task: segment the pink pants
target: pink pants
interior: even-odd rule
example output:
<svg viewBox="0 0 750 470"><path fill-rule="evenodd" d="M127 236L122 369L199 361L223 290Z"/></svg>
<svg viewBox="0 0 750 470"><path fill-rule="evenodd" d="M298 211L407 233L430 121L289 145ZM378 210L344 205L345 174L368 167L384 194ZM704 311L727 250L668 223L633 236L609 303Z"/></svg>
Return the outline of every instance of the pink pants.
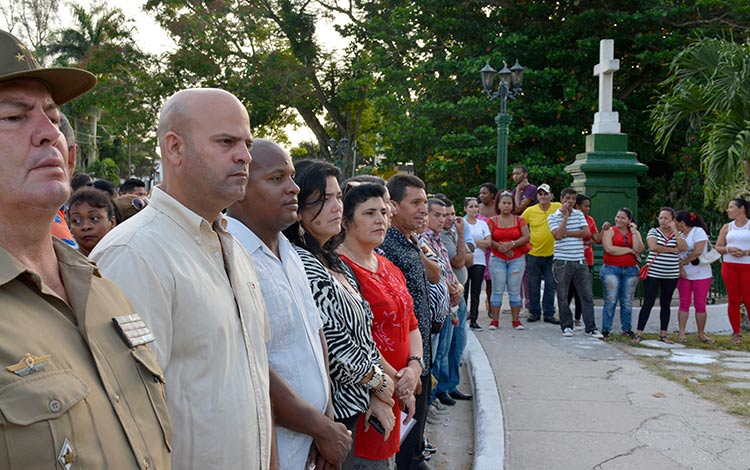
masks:
<svg viewBox="0 0 750 470"><path fill-rule="evenodd" d="M684 278L680 278L677 287L679 295L679 312L688 312L692 302L696 313L706 313L706 303L708 294L712 280L711 278L696 280L689 280Z"/></svg>
<svg viewBox="0 0 750 470"><path fill-rule="evenodd" d="M728 316L734 334L739 334L741 321L740 304L744 304L746 308L750 308L750 264L733 263L724 261L721 268L722 275L728 296Z"/></svg>

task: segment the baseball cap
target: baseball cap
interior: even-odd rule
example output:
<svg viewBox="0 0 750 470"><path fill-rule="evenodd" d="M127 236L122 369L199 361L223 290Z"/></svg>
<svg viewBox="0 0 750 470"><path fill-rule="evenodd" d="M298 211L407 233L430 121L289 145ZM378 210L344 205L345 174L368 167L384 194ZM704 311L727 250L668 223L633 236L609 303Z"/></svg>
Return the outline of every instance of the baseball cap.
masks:
<svg viewBox="0 0 750 470"><path fill-rule="evenodd" d="M547 193L551 193L551 190L549 185L545 183L542 184L537 187L537 194L539 191L543 191Z"/></svg>
<svg viewBox="0 0 750 470"><path fill-rule="evenodd" d="M36 60L26 46L10 33L0 30L0 82L26 78L41 80L47 87L53 100L59 105L64 103L86 92L96 84L96 77L89 72L81 69L65 67L55 68L43 68Z"/></svg>

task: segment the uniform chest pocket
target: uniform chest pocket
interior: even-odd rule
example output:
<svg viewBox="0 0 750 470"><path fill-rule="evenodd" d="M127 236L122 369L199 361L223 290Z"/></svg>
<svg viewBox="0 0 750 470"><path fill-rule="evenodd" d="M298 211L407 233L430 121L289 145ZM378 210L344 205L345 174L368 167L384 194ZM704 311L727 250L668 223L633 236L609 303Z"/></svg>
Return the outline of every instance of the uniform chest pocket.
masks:
<svg viewBox="0 0 750 470"><path fill-rule="evenodd" d="M60 468L57 460L67 438L77 463L84 461L94 465L107 463L93 460L79 459L78 456L102 456L102 448L92 416L92 412L86 400L90 393L89 386L70 369L36 373L7 385L0 390L0 440L5 441L6 447L0 446L0 462L10 462L10 469L45 468Z"/></svg>

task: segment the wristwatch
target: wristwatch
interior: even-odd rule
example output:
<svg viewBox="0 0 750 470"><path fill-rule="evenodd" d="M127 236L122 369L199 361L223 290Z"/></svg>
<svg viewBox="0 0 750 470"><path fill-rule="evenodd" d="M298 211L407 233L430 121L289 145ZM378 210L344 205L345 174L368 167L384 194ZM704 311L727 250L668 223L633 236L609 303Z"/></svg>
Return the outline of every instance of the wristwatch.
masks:
<svg viewBox="0 0 750 470"><path fill-rule="evenodd" d="M380 387L384 381L383 379L384 373L381 367L377 364L373 364L373 373L372 377L365 385L366 388L373 390Z"/></svg>
<svg viewBox="0 0 750 470"><path fill-rule="evenodd" d="M425 369L425 365L422 357L420 356L410 356L407 361L407 365L412 361L417 361L419 364L423 372Z"/></svg>

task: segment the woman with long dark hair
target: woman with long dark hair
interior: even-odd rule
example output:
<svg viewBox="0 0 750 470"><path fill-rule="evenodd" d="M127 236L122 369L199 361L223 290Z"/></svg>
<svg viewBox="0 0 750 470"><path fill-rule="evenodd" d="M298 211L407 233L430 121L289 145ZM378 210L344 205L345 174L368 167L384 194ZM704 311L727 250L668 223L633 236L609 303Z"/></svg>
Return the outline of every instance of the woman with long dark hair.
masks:
<svg viewBox="0 0 750 470"><path fill-rule="evenodd" d="M334 417L351 431L356 442L356 423L363 414L378 408L383 414L393 406L394 381L383 370L380 355L372 336L372 313L369 305L362 295L353 272L338 256L335 250L341 242L342 202L338 179L339 170L328 162L305 160L296 163L295 183L300 187L298 221L284 231L285 236L292 242L304 265L314 299L321 314L328 350L330 374L333 392ZM351 468L351 455L344 464L344 468Z"/></svg>
<svg viewBox="0 0 750 470"><path fill-rule="evenodd" d="M741 320L740 307L743 303L746 309L750 309L750 220L750 204L747 200L736 198L730 201L727 208L727 215L733 221L724 225L721 230L716 245L716 250L723 255L722 270L722 276L728 296L728 316L733 332L732 342L738 346L742 339L740 328Z"/></svg>
<svg viewBox="0 0 750 470"><path fill-rule="evenodd" d="M678 341L682 343L686 342L686 328L691 302L694 306L698 337L701 342L713 344L713 340L705 336L705 328L707 317L706 303L712 279L712 272L710 264L700 264L699 257L708 250L708 231L704 222L699 214L682 210L676 214L676 226L687 246L679 255L680 275L677 288L679 295L678 323L679 327Z"/></svg>
<svg viewBox="0 0 750 470"><path fill-rule="evenodd" d="M668 337L667 330L671 314L670 303L680 275L679 252L685 250L687 246L684 239L677 232L674 209L665 206L659 212L658 219L659 227L650 229L647 235L647 242L649 253L646 263L649 265L648 274L644 282L644 302L639 313L636 335L632 340L637 343L641 341L641 337L658 294L660 302L660 324L659 341L669 344L675 343Z"/></svg>

